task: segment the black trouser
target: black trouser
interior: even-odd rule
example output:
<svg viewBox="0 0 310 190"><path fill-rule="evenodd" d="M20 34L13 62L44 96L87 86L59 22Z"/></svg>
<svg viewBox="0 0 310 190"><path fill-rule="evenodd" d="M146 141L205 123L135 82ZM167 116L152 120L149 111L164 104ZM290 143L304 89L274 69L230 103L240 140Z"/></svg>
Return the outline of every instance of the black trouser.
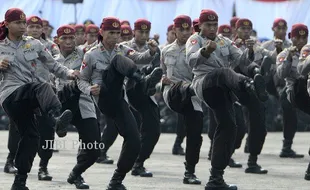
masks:
<svg viewBox="0 0 310 190"><path fill-rule="evenodd" d="M95 163L100 154L100 145L99 147L100 139L100 131L97 119L91 118L82 119L81 112L79 108L79 104L80 92L77 87L75 83L66 84L62 90L57 93L62 103L63 110L69 109L73 114L72 122L71 123L75 126L77 130L79 135L79 139L80 143L79 150L77 157L77 164L74 166L73 171L76 175L80 175L84 172Z"/></svg>
<svg viewBox="0 0 310 190"><path fill-rule="evenodd" d="M249 137L249 148L251 155L258 155L260 152L264 143L266 134L264 109L263 105L254 94L247 93L241 84L244 81L245 77L236 73L230 69L224 68L219 69L214 69L212 72L205 76L203 84L203 96L205 101L213 111L217 123L217 127L213 139L213 149L211 163L213 168L221 170L225 169L228 164L235 147L235 141L237 128L236 125L232 96L232 91L238 98L240 103L248 108L250 120Z"/></svg>
<svg viewBox="0 0 310 190"><path fill-rule="evenodd" d="M246 132L246 128L243 113L242 106L241 106L236 103L234 103L235 118L237 127L237 130L235 142L235 147L233 148L237 149L240 148L241 144ZM216 120L213 113L211 109L210 108L208 112L209 114L209 123L208 136L211 141L213 140L214 135L217 125Z"/></svg>
<svg viewBox="0 0 310 190"><path fill-rule="evenodd" d="M176 137L175 145L179 146L183 141L186 135L186 129L184 121L184 117L183 115L178 113L177 116L176 133L177 136Z"/></svg>
<svg viewBox="0 0 310 190"><path fill-rule="evenodd" d="M55 135L55 131L53 123L53 118L47 116L47 115L43 115L41 116L37 116L38 124L38 128L40 136L40 144L38 152L38 154L41 159L39 165L40 167L45 168L47 167L49 161L53 154L53 148Z"/></svg>
<svg viewBox="0 0 310 190"><path fill-rule="evenodd" d="M118 135L118 131L113 120L114 119L108 118L110 117L105 117L106 122L106 126L104 128L102 133L101 140L104 144L104 150L106 153L115 141Z"/></svg>
<svg viewBox="0 0 310 190"><path fill-rule="evenodd" d="M137 67L133 61L125 57L117 55L113 59L110 64L103 73L103 81L100 92L98 105L102 113L113 121L119 133L124 139L122 148L120 156L117 165L117 169L116 171L124 176L131 170L140 151L140 140L138 128L136 121L131 111L130 111L128 103L124 100L123 96L124 94L123 89L124 77L126 76L130 77L133 73L137 71Z"/></svg>
<svg viewBox="0 0 310 190"><path fill-rule="evenodd" d="M29 83L22 86L15 90L3 103L3 107L5 111L10 118L14 123L19 133L21 138L19 142L18 147L15 158L15 165L17 168L19 174L24 175L30 172L33 162L35 156L38 150L39 144L39 132L37 128L37 122L35 118L35 109L40 108L42 113L44 114L48 113L52 110L57 110L61 108L61 104L58 99L50 85L46 83L38 83Z"/></svg>
<svg viewBox="0 0 310 190"><path fill-rule="evenodd" d="M186 87L183 82L178 82L171 87L168 93L168 102L171 109L184 117L184 124L185 126L187 139L186 140L186 162L188 166L195 167L199 160L200 150L202 143L202 138L201 133L202 135L203 121L203 113L199 111L194 110L191 100L191 96L188 90L182 90L182 88L189 88L188 85Z"/></svg>
<svg viewBox="0 0 310 190"><path fill-rule="evenodd" d="M142 91L140 85L131 80L127 83L134 82L133 87L127 89L127 95L130 103L133 108L139 113L141 120L140 132L141 140L141 147L139 155L136 162L138 163L142 163L149 158L154 149L154 148L158 141L160 134L160 118L159 109L157 105L151 100L149 96L145 95ZM139 122L139 116L138 119Z"/></svg>
<svg viewBox="0 0 310 190"><path fill-rule="evenodd" d="M13 162L18 148L18 144L20 140L20 136L18 132L17 128L14 124L14 123L10 118L9 126L8 143L8 147L9 153L7 157L7 161L9 162Z"/></svg>

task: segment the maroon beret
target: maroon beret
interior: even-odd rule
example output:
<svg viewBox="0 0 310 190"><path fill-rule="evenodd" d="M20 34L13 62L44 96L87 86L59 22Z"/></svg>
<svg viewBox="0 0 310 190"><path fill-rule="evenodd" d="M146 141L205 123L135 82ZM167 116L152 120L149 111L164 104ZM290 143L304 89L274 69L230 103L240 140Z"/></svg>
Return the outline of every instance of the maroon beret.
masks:
<svg viewBox="0 0 310 190"><path fill-rule="evenodd" d="M299 23L298 24L294 24L292 27L291 31L288 35L290 39L291 38L301 36L306 36L307 38L308 34L308 29L306 25Z"/></svg>
<svg viewBox="0 0 310 190"><path fill-rule="evenodd" d="M192 22L190 17L186 15L181 15L177 16L174 20L174 27L177 28L182 28L186 29L191 27L192 23Z"/></svg>
<svg viewBox="0 0 310 190"><path fill-rule="evenodd" d="M57 37L60 37L64 35L75 35L75 31L76 32L74 28L72 26L68 25L64 25L60 27L59 27L57 31Z"/></svg>
<svg viewBox="0 0 310 190"><path fill-rule="evenodd" d="M273 27L282 26L286 26L287 28L287 24L286 20L285 20L281 18L276 18L278 19L275 19L273 23Z"/></svg>
<svg viewBox="0 0 310 190"><path fill-rule="evenodd" d="M202 10L200 14L199 21L201 23L209 21L218 21L218 16L216 12L212 10L208 9L203 9L205 10Z"/></svg>
<svg viewBox="0 0 310 190"><path fill-rule="evenodd" d="M103 30L119 30L121 29L121 25L119 19L115 17L106 17L104 18L103 18L100 28Z"/></svg>
<svg viewBox="0 0 310 190"><path fill-rule="evenodd" d="M130 26L130 22L127 20L123 20L119 23L121 23L121 25L125 25L125 24Z"/></svg>
<svg viewBox="0 0 310 190"><path fill-rule="evenodd" d="M121 36L128 36L133 34L132 30L130 26L125 24L126 25L121 25Z"/></svg>
<svg viewBox="0 0 310 190"><path fill-rule="evenodd" d="M98 33L99 31L99 27L93 24L89 24L86 28L85 32L86 34L91 33Z"/></svg>
<svg viewBox="0 0 310 190"><path fill-rule="evenodd" d="M10 22L20 20L26 20L26 16L22 10L18 8L12 8L8 10L7 11L5 14L5 21Z"/></svg>
<svg viewBox="0 0 310 190"><path fill-rule="evenodd" d="M224 34L222 33L227 34L228 34L232 33L232 29L231 29L230 25L220 25L218 29L218 33L220 34Z"/></svg>
<svg viewBox="0 0 310 190"><path fill-rule="evenodd" d="M168 32L172 30L174 25L172 24L170 24L167 29L167 33Z"/></svg>
<svg viewBox="0 0 310 190"><path fill-rule="evenodd" d="M244 18L240 18L236 23L236 27L238 30L239 27L246 26L250 26L252 29L253 25L252 27L252 22L248 19Z"/></svg>
<svg viewBox="0 0 310 190"><path fill-rule="evenodd" d="M78 24L74 26L74 27L77 33L78 32L85 32L85 28L86 30L85 25L81 24Z"/></svg>
<svg viewBox="0 0 310 190"><path fill-rule="evenodd" d="M150 30L151 28L151 22L145 19L139 19L135 21L134 26L134 30Z"/></svg>
<svg viewBox="0 0 310 190"><path fill-rule="evenodd" d="M42 19L43 26L49 26L49 21L45 19Z"/></svg>
<svg viewBox="0 0 310 190"><path fill-rule="evenodd" d="M43 26L43 23L41 18L37 16L32 16L28 18L27 19L27 25L36 24Z"/></svg>
<svg viewBox="0 0 310 190"><path fill-rule="evenodd" d="M236 22L240 19L239 18L235 16L236 17L232 17L230 21L230 25L231 27L235 27L236 26Z"/></svg>

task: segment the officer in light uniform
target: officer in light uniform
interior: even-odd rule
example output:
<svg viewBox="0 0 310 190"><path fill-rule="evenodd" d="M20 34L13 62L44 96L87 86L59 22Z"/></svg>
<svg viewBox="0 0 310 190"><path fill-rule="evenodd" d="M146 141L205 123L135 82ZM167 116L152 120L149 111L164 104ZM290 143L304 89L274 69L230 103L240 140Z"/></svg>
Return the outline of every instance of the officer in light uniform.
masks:
<svg viewBox="0 0 310 190"><path fill-rule="evenodd" d="M134 79L146 95L153 95L155 92L155 85L160 81L163 71L159 68L154 69L148 76L142 76L136 65L152 62L158 48L154 41L149 42L149 49L143 53L139 53L125 45L116 44L120 36L120 21L114 17L104 17L100 29L99 44L86 53L81 68L81 75L78 84L82 92L88 95L93 95L98 101L98 106L103 114L113 120L117 128L120 135L124 137L123 147L116 169L107 190L112 190L117 189L121 190L126 189L122 182L126 175L132 168L136 160L140 150L140 140L138 128L135 120L123 95L124 94L123 85L125 76L130 79Z"/></svg>
<svg viewBox="0 0 310 190"><path fill-rule="evenodd" d="M66 136L66 128L70 122L73 114L68 110L61 113L61 105L50 84L46 83L46 81L39 76L36 70L38 65L44 65L57 76L63 78L70 78L74 79L79 73L62 66L54 60L48 51L40 41L33 38L23 36L26 29L26 17L22 10L15 8L11 8L5 14L5 21L1 23L0 47L1 59L0 66L2 78L0 85L0 102L3 108L9 117L14 123L21 137L15 159L15 164L18 170L13 184L11 190L27 189L26 184L27 174L30 172L34 158L37 152L39 144L39 135L36 124L35 114L39 109L42 114L47 114L51 117L56 118L52 121L56 126L56 132L61 137Z"/></svg>
<svg viewBox="0 0 310 190"><path fill-rule="evenodd" d="M237 129L237 133L235 141L235 149L241 148L240 147L243 139L245 135L246 126L245 126L243 114L242 110L242 106L240 106L240 103L236 102L235 101L234 105L236 121ZM213 142L212 142L216 128L217 124L213 113L211 109L210 108L208 112L209 116L209 121L208 136L211 140L209 153L208 154L208 159L211 160L212 148L212 146ZM230 26L228 25L222 25L218 27L218 32L217 32L219 36L221 35L229 39L232 39L232 30ZM241 168L243 165L237 162L232 158L231 158L228 165L232 168Z"/></svg>
<svg viewBox="0 0 310 190"><path fill-rule="evenodd" d="M187 142L186 143L186 153L185 172L183 182L185 184L201 184L201 182L195 175L195 167L199 160L200 148L202 144L202 136L201 136L203 125L203 115L201 106L201 102L190 87L190 84L193 76L190 68L188 64L186 64L185 45L186 41L192 35L191 18L185 15L179 15L174 20L174 28L177 39L172 44L168 45L162 50L161 65L164 71L165 75L163 76L162 83L167 85L163 86L164 90L163 93L166 104L174 111L184 116L184 122L186 129Z"/></svg>
<svg viewBox="0 0 310 190"><path fill-rule="evenodd" d="M97 41L99 29L99 27L97 27L97 26L93 24L89 24L86 28L85 33L85 38L86 42L82 45L80 47L83 51L85 53L89 50L96 45L97 45Z"/></svg>
<svg viewBox="0 0 310 190"><path fill-rule="evenodd" d="M154 175L144 168L144 164L145 160L149 158L159 138L160 134L160 118L159 109L156 101L154 96L149 97L144 94L141 90L139 86L135 84L134 80L128 80L126 87L126 92L130 105L139 113L135 114L137 122L141 121L141 126L140 130L141 136L141 148L140 153L132 170L131 174L136 176L147 177L151 177ZM138 19L134 24L134 38L130 41L121 43L133 49L137 52L146 52L149 48L147 42L150 34L151 24L148 20L144 19ZM141 65L138 66L143 74L148 74L155 68L160 66L160 51L158 48L156 54L154 58L151 62L145 62Z"/></svg>
<svg viewBox="0 0 310 190"><path fill-rule="evenodd" d="M166 35L167 37L167 41L166 43L159 46L160 49L162 49L166 46L174 42L176 38L175 33L173 29L173 24L172 24L167 27L167 31Z"/></svg>
<svg viewBox="0 0 310 190"><path fill-rule="evenodd" d="M89 95L84 94L80 92L75 82L71 82L57 77L56 82L56 86L60 100L66 109L70 109L73 114L72 124L76 127L79 134L79 139L83 144L90 145L88 146L80 147L80 150L77 156L77 162L69 176L68 183L75 184L77 189L88 189L89 187L84 181L81 175L83 173L91 166L95 163L99 155L99 147L95 148L95 144L99 144L100 140L100 132L96 117L96 112L94 103ZM58 44L61 52L56 58L56 60L68 68L75 70L79 70L84 56L83 51L76 47L75 36L76 31L72 26L64 25L57 29Z"/></svg>
<svg viewBox="0 0 310 190"><path fill-rule="evenodd" d="M211 175L209 181L206 185L205 190L215 190L219 189L232 190L237 190L236 186L226 184L223 179L224 170L228 164L234 149L234 145L236 134L236 126L233 111L233 103L237 100L248 108L251 115L251 126L250 141L260 141L261 143L255 147L250 146L250 150L258 149L262 148L266 133L264 117L264 109L262 101L266 101L268 97L265 90L265 82L260 74L258 74L258 66L250 61L254 59L253 50L251 46L244 52L235 46L233 42L226 38L222 37L216 35L218 27L218 15L212 10L202 10L199 17L201 32L193 34L188 40L186 44L186 55L189 66L193 69L194 78L192 82L193 89L198 97L206 103L212 109L218 125L213 140L213 148L211 160L212 167L210 171ZM246 172L252 172L257 170L262 171L261 167L257 163L257 156L259 152L255 155L250 155ZM241 71L249 76L254 78L254 81L250 78L238 73L232 69L238 67Z"/></svg>
<svg viewBox="0 0 310 190"><path fill-rule="evenodd" d="M82 45L85 43L85 31L86 27L82 24L78 24L74 26L74 27L76 31L76 44L77 46Z"/></svg>
<svg viewBox="0 0 310 190"><path fill-rule="evenodd" d="M133 36L133 32L130 26L130 25L123 24L122 26L121 24L121 37L119 43L128 41L132 40Z"/></svg>
<svg viewBox="0 0 310 190"><path fill-rule="evenodd" d="M232 34L233 38L237 35L236 26L236 22L237 22L239 18L235 16L231 18L230 22L230 26L232 30Z"/></svg>
<svg viewBox="0 0 310 190"><path fill-rule="evenodd" d="M306 96L302 95L305 89L301 90L302 88L306 88L307 69L307 65L305 60L307 50L307 46L303 51L303 56L300 51L307 42L308 34L308 29L306 25L300 24L294 24L289 35L289 36L292 41L292 46L283 50L277 57L277 73L280 79L284 79L286 84L285 87L281 93L281 100L283 111L283 115L284 121L289 122L290 126L286 128L284 128L284 132L286 139L284 140L283 155L289 157L296 157L296 153L291 149L292 144L294 136L297 130L297 121L296 108L297 108L308 114L310 113L308 107ZM300 56L300 64L298 64L299 60L298 59ZM299 156L297 154L297 157L303 157L303 155ZM289 124L286 122L285 126Z"/></svg>

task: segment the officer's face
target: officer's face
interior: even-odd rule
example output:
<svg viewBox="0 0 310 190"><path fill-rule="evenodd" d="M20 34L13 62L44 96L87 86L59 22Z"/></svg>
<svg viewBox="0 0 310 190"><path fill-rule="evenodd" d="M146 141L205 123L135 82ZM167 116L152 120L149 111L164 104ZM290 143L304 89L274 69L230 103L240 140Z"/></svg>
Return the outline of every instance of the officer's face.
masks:
<svg viewBox="0 0 310 190"><path fill-rule="evenodd" d="M146 43L146 42L150 37L150 31L148 30L136 30L134 31L135 37L135 41L140 44L142 44Z"/></svg>
<svg viewBox="0 0 310 190"><path fill-rule="evenodd" d="M133 37L133 35L129 35L127 36L123 36L119 39L121 39L121 42L128 41L130 41Z"/></svg>
<svg viewBox="0 0 310 190"><path fill-rule="evenodd" d="M278 26L273 28L275 38L280 39L285 39L285 38L287 31L287 27L285 26Z"/></svg>
<svg viewBox="0 0 310 190"><path fill-rule="evenodd" d="M236 36L236 31L237 33L236 28L237 27L231 27L232 31L232 36Z"/></svg>
<svg viewBox="0 0 310 190"><path fill-rule="evenodd" d="M169 44L175 41L176 38L176 34L174 30L170 30L167 34L167 40Z"/></svg>
<svg viewBox="0 0 310 190"><path fill-rule="evenodd" d="M21 37L26 31L26 21L24 20L17 20L19 21L5 22L5 24L8 29L10 34L16 37Z"/></svg>
<svg viewBox="0 0 310 190"><path fill-rule="evenodd" d="M32 36L34 38L39 39L41 36L43 32L43 27L41 25L37 24L31 24L27 26L27 35Z"/></svg>
<svg viewBox="0 0 310 190"><path fill-rule="evenodd" d="M64 35L58 38L58 44L61 51L70 52L72 52L74 50L75 46L75 39L76 41L75 35Z"/></svg>
<svg viewBox="0 0 310 190"><path fill-rule="evenodd" d="M215 39L218 28L218 22L216 21L206 21L208 22L204 22L200 24L201 34L206 37L212 40L214 40Z"/></svg>
<svg viewBox="0 0 310 190"><path fill-rule="evenodd" d="M232 39L232 33L221 33L221 35L230 39Z"/></svg>
<svg viewBox="0 0 310 190"><path fill-rule="evenodd" d="M91 44L95 42L98 38L98 34L96 33L90 33L86 34L86 39L89 45L90 44Z"/></svg>
<svg viewBox="0 0 310 190"><path fill-rule="evenodd" d="M245 40L245 39L249 39L252 31L252 27L250 26L242 26L238 28L237 31L238 37Z"/></svg>
<svg viewBox="0 0 310 190"><path fill-rule="evenodd" d="M291 39L293 46L296 46L298 48L299 52L305 44L306 45L308 41L308 36L304 35L302 36L296 36Z"/></svg>
<svg viewBox="0 0 310 190"><path fill-rule="evenodd" d="M186 29L182 27L180 28L176 28L174 29L176 34L176 37L179 43L184 44L185 44L190 36L191 36L192 32L192 28L190 27L186 28Z"/></svg>
<svg viewBox="0 0 310 190"><path fill-rule="evenodd" d="M101 35L103 39L103 43L104 43L112 47L113 46L115 46L118 41L120 37L120 32L121 34L120 30L104 30L106 31L100 30Z"/></svg>
<svg viewBox="0 0 310 190"><path fill-rule="evenodd" d="M85 33L82 31L80 32L76 32L76 44L79 45L80 45L84 44L85 39L85 35L84 37Z"/></svg>
<svg viewBox="0 0 310 190"><path fill-rule="evenodd" d="M43 22L43 33L48 34L49 29L49 25L47 23Z"/></svg>

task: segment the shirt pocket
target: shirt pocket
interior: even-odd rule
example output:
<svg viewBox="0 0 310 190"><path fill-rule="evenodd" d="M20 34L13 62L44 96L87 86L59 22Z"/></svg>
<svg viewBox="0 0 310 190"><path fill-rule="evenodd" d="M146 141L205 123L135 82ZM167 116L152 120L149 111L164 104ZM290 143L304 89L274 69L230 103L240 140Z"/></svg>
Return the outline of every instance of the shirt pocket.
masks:
<svg viewBox="0 0 310 190"><path fill-rule="evenodd" d="M31 52L24 52L24 56L26 60L27 61L31 61L37 59L39 57L38 53L34 51L29 51Z"/></svg>
<svg viewBox="0 0 310 190"><path fill-rule="evenodd" d="M165 63L167 70L167 77L169 78L173 76L174 74L175 68L176 70L175 66L176 68L177 57L171 55L167 55L166 60L165 58Z"/></svg>
<svg viewBox="0 0 310 190"><path fill-rule="evenodd" d="M220 50L221 51L221 55L225 57L229 55L229 51L228 47L221 47Z"/></svg>

